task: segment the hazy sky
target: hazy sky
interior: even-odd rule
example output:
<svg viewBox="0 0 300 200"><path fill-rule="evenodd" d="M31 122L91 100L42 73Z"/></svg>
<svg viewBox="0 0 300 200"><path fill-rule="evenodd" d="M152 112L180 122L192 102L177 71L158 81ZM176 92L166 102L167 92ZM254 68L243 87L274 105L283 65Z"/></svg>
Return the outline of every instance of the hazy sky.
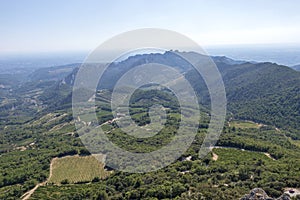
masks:
<svg viewBox="0 0 300 200"><path fill-rule="evenodd" d="M25 52L83 50L92 50L104 41L114 35L137 28L161 28L170 29L181 33L196 41L201 45L240 44L290 43L300 43L300 2L296 0L209 0L202 1L198 0L168 0L96 0L0 0L0 53L11 52Z"/></svg>

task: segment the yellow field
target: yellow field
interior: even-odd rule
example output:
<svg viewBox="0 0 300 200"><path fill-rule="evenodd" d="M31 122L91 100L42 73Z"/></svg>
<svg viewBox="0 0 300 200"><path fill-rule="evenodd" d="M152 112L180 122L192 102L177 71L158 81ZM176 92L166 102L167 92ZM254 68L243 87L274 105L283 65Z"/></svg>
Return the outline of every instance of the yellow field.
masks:
<svg viewBox="0 0 300 200"><path fill-rule="evenodd" d="M89 182L91 181L96 177L100 178L104 178L110 174L110 173L104 170L104 165L92 156L68 156L66 157L53 159L50 169L50 177L48 181L48 183L60 184L63 181L67 179L68 183Z"/></svg>

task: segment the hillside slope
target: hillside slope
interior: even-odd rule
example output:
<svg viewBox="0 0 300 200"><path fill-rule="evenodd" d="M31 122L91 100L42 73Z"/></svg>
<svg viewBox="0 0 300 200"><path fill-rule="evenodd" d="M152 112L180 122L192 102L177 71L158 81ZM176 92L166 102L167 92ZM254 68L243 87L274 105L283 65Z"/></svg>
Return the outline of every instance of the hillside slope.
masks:
<svg viewBox="0 0 300 200"><path fill-rule="evenodd" d="M252 63L239 61L235 61L225 57L212 57L218 68L223 78L227 95L228 105L228 111L233 114L234 118L246 120L250 120L275 126L279 128L287 128L299 136L300 124L300 72L296 72L291 68L273 63ZM209 97L206 85L202 79L185 60L170 51L163 54L152 54L138 55L130 57L126 60L121 62L112 64L105 73L104 79L99 82L99 89L112 89L117 80L127 71L136 66L151 62L163 64L175 67L184 74L186 78L190 81L198 93L202 104L209 105ZM77 69L72 73L61 82L71 86L74 80ZM194 52L187 53L183 53L192 56L197 56ZM69 95L63 102L72 101Z"/></svg>

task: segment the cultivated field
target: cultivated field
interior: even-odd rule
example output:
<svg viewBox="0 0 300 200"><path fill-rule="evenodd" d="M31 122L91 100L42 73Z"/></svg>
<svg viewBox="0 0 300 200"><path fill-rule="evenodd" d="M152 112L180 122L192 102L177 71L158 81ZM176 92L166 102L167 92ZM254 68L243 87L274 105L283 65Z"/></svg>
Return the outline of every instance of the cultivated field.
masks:
<svg viewBox="0 0 300 200"><path fill-rule="evenodd" d="M60 184L65 182L66 183L90 182L96 177L100 178L104 178L109 175L109 172L105 171L104 169L104 165L98 161L95 157L91 156L66 156L68 157L58 158L54 159L51 164L51 170L50 177L48 183Z"/></svg>
<svg viewBox="0 0 300 200"><path fill-rule="evenodd" d="M230 127L240 128L242 129L253 128L259 128L263 125L259 124L249 121L231 121L230 123L229 121Z"/></svg>

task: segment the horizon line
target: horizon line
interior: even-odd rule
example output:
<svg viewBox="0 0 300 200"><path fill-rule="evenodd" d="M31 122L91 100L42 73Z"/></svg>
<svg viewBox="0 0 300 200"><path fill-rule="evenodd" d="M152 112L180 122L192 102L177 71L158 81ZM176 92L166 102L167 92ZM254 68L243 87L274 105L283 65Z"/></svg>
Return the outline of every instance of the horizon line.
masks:
<svg viewBox="0 0 300 200"><path fill-rule="evenodd" d="M20 51L16 50L0 51L0 56L15 56L42 54L61 54L59 53L69 54L76 53L74 54L83 53L88 54L96 49L97 47L93 48L95 49L89 49L85 48L81 49L63 49L35 50L22 50ZM223 48L234 47L239 48L252 46L253 47L259 48L276 47L299 47L300 49L300 43L234 43L232 44L212 44L202 45L203 50L217 48Z"/></svg>

